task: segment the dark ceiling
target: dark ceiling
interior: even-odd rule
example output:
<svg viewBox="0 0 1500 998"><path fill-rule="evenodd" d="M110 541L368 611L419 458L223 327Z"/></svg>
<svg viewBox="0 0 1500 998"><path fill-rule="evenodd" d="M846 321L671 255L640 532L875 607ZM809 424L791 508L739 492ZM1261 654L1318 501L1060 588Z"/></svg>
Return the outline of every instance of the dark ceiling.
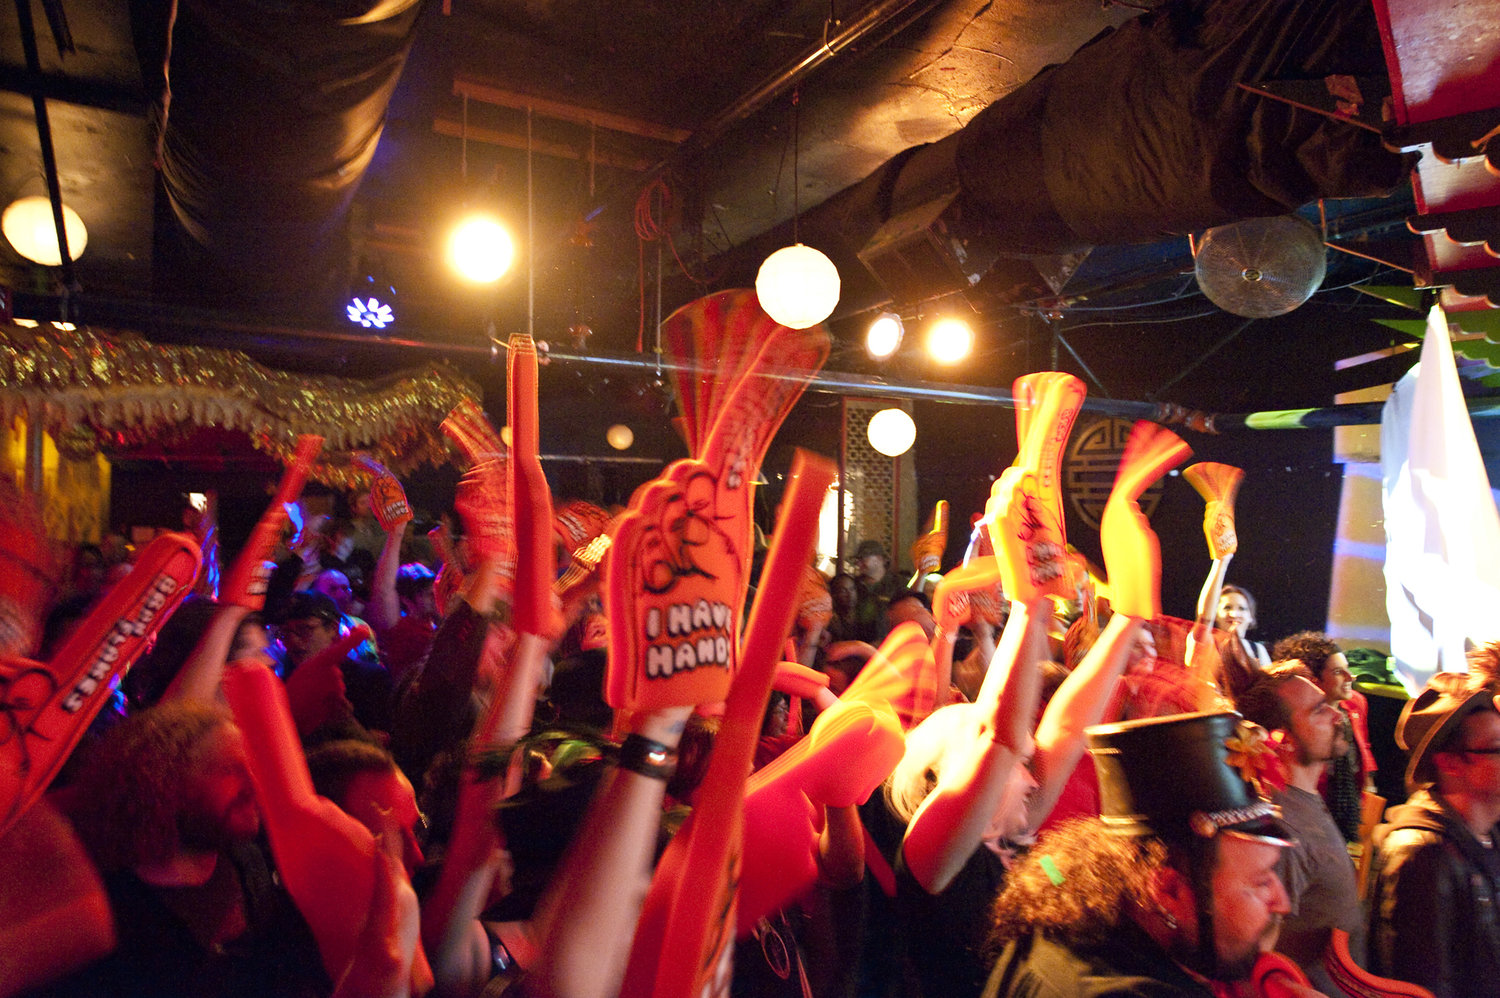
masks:
<svg viewBox="0 0 1500 998"><path fill-rule="evenodd" d="M1367 73L1384 65L1368 14L1352 27L1341 3L1178 3L1154 15L1159 28L1081 46L1162 4L1079 0L586 0L346 0L342 3L20 0L0 34L0 199L47 193L33 95L45 95L62 195L86 220L90 237L64 301L62 272L34 267L0 246L0 282L17 289L18 312L138 330L153 338L240 347L271 363L366 375L444 355L494 387L488 337L527 329L571 354L631 356L660 315L705 289L749 284L764 253L797 236L833 255L845 280L830 368L863 377L999 385L1042 365L1079 371L1097 396L1174 400L1217 411L1330 402L1332 390L1390 379L1391 364L1332 379L1331 361L1390 343L1392 333L1366 320L1382 308L1352 285L1411 281L1387 264L1332 250L1323 290L1290 317L1252 322L1219 311L1196 287L1187 232L1301 206L1332 241L1364 251L1402 235L1411 204L1399 161L1350 126L1263 110L1233 82L1272 64L1255 58L1278 44L1297 49L1274 67L1284 74ZM967 294L905 293L896 304L910 320L957 303L979 325L980 356L955 377L904 357L876 369L858 347L863 321L893 297L858 258L893 213L943 201L957 188L948 240L969 247L975 284ZM468 290L447 275L438 251L444 225L463 204L495 206L530 252L496 289ZM598 396L608 378L626 395L559 415L564 423L661 400L649 374L580 361L552 374L561 390ZM354 329L342 317L351 290L393 288L398 324L382 335ZM1030 193L1058 175L1074 189L1058 201L1069 230L1054 234ZM28 72L22 7L34 16L40 75ZM1030 80L1053 63L1044 122ZM1063 284L1062 253L1095 247ZM1212 132L1177 131L1179 111ZM1202 57L1205 35L1222 54Z"/></svg>

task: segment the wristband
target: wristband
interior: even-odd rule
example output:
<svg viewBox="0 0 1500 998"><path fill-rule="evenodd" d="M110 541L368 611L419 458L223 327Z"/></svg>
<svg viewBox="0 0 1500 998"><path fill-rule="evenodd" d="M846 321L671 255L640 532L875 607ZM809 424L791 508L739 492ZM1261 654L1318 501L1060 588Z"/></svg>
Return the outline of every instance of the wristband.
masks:
<svg viewBox="0 0 1500 998"><path fill-rule="evenodd" d="M637 734L629 734L620 746L616 764L618 768L650 778L665 781L670 780L676 769L678 758L677 751L664 744Z"/></svg>

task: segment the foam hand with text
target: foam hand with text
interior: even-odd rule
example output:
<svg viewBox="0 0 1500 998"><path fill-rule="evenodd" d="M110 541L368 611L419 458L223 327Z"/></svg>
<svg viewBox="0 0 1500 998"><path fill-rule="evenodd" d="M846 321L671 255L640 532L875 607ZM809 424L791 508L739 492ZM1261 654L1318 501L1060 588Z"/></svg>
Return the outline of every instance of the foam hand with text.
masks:
<svg viewBox="0 0 1500 998"><path fill-rule="evenodd" d="M862 804L899 763L905 748L904 734L896 712L887 701L839 701L819 715L808 734L769 765L752 775L746 785L744 810L745 836L737 917L737 936L742 939L751 933L758 921L801 896L818 878L817 852L824 807L846 807Z"/></svg>
<svg viewBox="0 0 1500 998"><path fill-rule="evenodd" d="M228 572L220 591L220 601L255 611L263 609L272 566L267 566L290 516L287 506L296 502L301 493L312 464L322 447L323 439L312 434L299 437L292 459L287 466L273 498Z"/></svg>
<svg viewBox="0 0 1500 998"><path fill-rule="evenodd" d="M514 592L516 567L516 544L513 519L510 507L511 494L509 450L474 400L466 399L454 408L442 424L443 431L472 462L456 489L455 507L464 523L466 544L473 560L488 559L498 576L499 586L505 600Z"/></svg>
<svg viewBox="0 0 1500 998"><path fill-rule="evenodd" d="M516 588L513 609L514 628L520 633L555 639L562 632L562 618L551 587L556 575L556 556L552 533L554 521L551 495L539 458L539 417L537 347L530 336L519 334L510 337L508 353L508 409L512 436L510 509L514 520L516 552Z"/></svg>
<svg viewBox="0 0 1500 998"><path fill-rule="evenodd" d="M112 692L115 678L123 676L193 587L200 565L201 552L193 537L182 533L161 534L141 551L130 574L108 590L47 663L12 657L0 659L0 710L6 736L0 739L0 833L4 832L44 792Z"/></svg>
<svg viewBox="0 0 1500 998"><path fill-rule="evenodd" d="M1072 376L1046 372L1017 380L1017 398L1030 400L1017 424L1026 430L1015 464L1001 475L993 488L984 513L985 525L1000 562L1004 594L1013 601L1029 601L1039 595L1071 598L1064 555L1066 542L1061 510L1061 493L1056 470L1074 419L1082 401L1082 388Z"/></svg>
<svg viewBox="0 0 1500 998"><path fill-rule="evenodd" d="M399 526L410 522L413 518L413 513L403 487L398 479L383 465L368 455L360 454L354 457L354 462L373 476L370 488L370 497L372 512L383 531L389 533Z"/></svg>
<svg viewBox="0 0 1500 998"><path fill-rule="evenodd" d="M797 596L797 624L805 631L826 627L831 620L833 611L832 600L827 581L817 569L810 565L805 567L799 586Z"/></svg>
<svg viewBox="0 0 1500 998"><path fill-rule="evenodd" d="M1139 420L1131 431L1112 491L1101 519L1101 544L1109 578L1113 609L1128 616L1149 620L1160 616L1160 550L1158 538L1138 505L1139 496L1169 470L1191 455L1191 448L1173 432L1154 423Z"/></svg>
<svg viewBox="0 0 1500 998"><path fill-rule="evenodd" d="M1001 570L997 559L992 556L977 557L945 574L935 589L933 597L933 612L936 625L947 633L954 633L963 624L968 623L973 612L973 594L977 592L990 592L1001 577Z"/></svg>
<svg viewBox="0 0 1500 998"><path fill-rule="evenodd" d="M1237 550L1237 536L1235 528L1235 498L1244 473L1240 468L1213 462L1199 462L1183 470L1183 476L1205 500L1204 531L1212 559L1218 560L1235 554Z"/></svg>
<svg viewBox="0 0 1500 998"><path fill-rule="evenodd" d="M746 632L740 668L728 693L724 718L693 813L669 846L653 877L633 945L621 994L673 998L728 994L743 827L744 791L782 642L793 621L797 583L812 551L821 501L837 470L826 460L798 450Z"/></svg>
<svg viewBox="0 0 1500 998"><path fill-rule="evenodd" d="M925 576L938 572L943 554L946 548L949 518L949 505L946 500L939 500L921 535L912 544L910 550L914 572L908 584L908 588L919 589Z"/></svg>

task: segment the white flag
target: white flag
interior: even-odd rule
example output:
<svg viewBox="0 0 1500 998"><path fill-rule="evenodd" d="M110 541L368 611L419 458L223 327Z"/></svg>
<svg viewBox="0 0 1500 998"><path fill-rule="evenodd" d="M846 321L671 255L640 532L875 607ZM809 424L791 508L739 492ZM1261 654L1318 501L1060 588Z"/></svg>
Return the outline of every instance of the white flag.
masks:
<svg viewBox="0 0 1500 998"><path fill-rule="evenodd" d="M1382 415L1381 444L1385 526L1387 541L1385 572L1395 675L1414 696L1435 671L1466 671L1466 647L1500 637L1500 521L1459 382L1446 317L1439 306L1432 307L1419 364L1400 379Z"/></svg>

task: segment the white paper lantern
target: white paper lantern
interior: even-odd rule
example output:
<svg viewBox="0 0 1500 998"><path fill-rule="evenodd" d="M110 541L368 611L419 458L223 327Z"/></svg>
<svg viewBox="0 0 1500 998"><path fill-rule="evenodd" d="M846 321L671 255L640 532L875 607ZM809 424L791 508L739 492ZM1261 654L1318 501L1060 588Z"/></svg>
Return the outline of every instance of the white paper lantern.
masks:
<svg viewBox="0 0 1500 998"><path fill-rule="evenodd" d="M614 424L607 429L606 439L610 446L617 450L625 450L632 446L634 439L633 431L629 426L622 424Z"/></svg>
<svg viewBox="0 0 1500 998"><path fill-rule="evenodd" d="M906 453L913 445L916 433L916 427L910 415L898 408L889 408L877 412L870 420L867 430L868 439L872 447L881 454L894 458Z"/></svg>
<svg viewBox="0 0 1500 998"><path fill-rule="evenodd" d="M836 268L828 257L814 248L799 243L773 252L762 264L756 280L756 290L761 306L770 317L785 326L797 329L807 328L823 321L831 314L839 299L840 279Z"/></svg>
<svg viewBox="0 0 1500 998"><path fill-rule="evenodd" d="M0 218L0 229L18 254L31 261L45 266L60 266L61 258L50 199L39 196L27 196L12 202ZM62 210L70 259L76 260L82 253L87 243L87 228L76 211L64 204Z"/></svg>

